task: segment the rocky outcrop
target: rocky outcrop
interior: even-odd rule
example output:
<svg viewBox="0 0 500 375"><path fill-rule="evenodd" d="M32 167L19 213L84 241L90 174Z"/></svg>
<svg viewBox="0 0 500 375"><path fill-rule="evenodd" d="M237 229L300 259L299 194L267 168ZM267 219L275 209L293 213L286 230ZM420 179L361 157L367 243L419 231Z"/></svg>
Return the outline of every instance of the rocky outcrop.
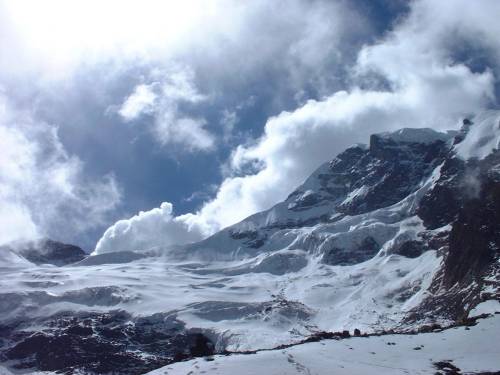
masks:
<svg viewBox="0 0 500 375"><path fill-rule="evenodd" d="M21 370L35 368L44 371L54 371L65 374L78 374L82 373L138 375L173 362L190 358L214 354L214 345L206 336L199 332L187 330L181 322L175 319L175 315L161 314L136 318L123 311L117 310L106 313L71 313L61 314L37 321L38 329L33 330L32 322L18 322L15 327L0 327L2 334L2 346L10 342L9 349L1 351L2 360L9 360L14 368Z"/></svg>
<svg viewBox="0 0 500 375"><path fill-rule="evenodd" d="M500 180L498 171L500 170L500 150L494 150L484 159L472 158L463 160L451 149L442 165L439 178L422 199L417 211L427 228L432 229L448 226L447 230L441 233L441 247L444 260L442 267L429 289L432 294L414 311L409 315L410 319L432 313L438 316L445 316L454 320L464 319L470 310L483 300L500 297ZM454 145L460 145L475 124L467 119L461 131L454 141Z"/></svg>

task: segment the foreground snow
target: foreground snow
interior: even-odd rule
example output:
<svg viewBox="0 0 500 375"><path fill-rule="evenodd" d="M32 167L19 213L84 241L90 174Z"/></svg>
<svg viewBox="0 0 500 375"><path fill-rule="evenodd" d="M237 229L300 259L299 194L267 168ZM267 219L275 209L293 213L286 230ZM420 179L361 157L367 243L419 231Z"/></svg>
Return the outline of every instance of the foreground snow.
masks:
<svg viewBox="0 0 500 375"><path fill-rule="evenodd" d="M500 332L500 315L481 320L475 327L458 327L440 332L414 335L389 335L365 338L355 338L340 340L329 340L299 345L282 350L262 351L255 354L222 356L214 356L213 360L199 359L178 363L150 372L149 375L186 374L196 375L201 373L224 375L266 374L271 375L294 374L395 374L434 374L439 373L435 364L439 362L448 362L460 369L464 373L474 373L500 370L500 347L495 344Z"/></svg>

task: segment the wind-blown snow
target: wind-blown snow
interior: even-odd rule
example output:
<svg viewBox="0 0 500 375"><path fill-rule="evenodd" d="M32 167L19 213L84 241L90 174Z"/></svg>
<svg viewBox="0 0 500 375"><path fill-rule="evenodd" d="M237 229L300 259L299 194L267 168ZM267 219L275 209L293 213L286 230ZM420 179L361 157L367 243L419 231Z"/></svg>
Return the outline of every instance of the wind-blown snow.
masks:
<svg viewBox="0 0 500 375"><path fill-rule="evenodd" d="M465 160L473 158L483 159L494 150L500 148L500 111L492 111L483 112L472 119L472 124L464 140L456 146L455 151L458 156Z"/></svg>

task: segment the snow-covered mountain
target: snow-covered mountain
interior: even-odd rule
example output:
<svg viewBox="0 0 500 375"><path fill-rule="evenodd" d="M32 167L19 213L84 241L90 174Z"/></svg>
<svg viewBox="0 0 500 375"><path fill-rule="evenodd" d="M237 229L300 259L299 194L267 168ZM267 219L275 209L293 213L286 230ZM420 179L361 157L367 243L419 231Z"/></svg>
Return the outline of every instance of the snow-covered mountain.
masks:
<svg viewBox="0 0 500 375"><path fill-rule="evenodd" d="M321 166L285 200L266 211L258 213L197 243L181 246L95 255L61 267L33 264L33 258L14 251L1 254L0 335L2 360L12 367L92 373L140 374L180 359L226 351L267 349L302 341L309 336L329 332L358 329L370 333L392 330L403 332L452 324L465 319L480 302L500 299L500 112L490 111L464 121L461 131L444 133L428 129L406 129L371 136L369 145L355 145Z"/></svg>
<svg viewBox="0 0 500 375"><path fill-rule="evenodd" d="M47 239L40 239L32 241L23 241L5 245L0 247L0 253L7 254L11 254L12 257L21 257L16 261L22 263L27 261L36 264L50 264L58 266L61 266L74 263L83 260L87 255L80 247L73 245Z"/></svg>

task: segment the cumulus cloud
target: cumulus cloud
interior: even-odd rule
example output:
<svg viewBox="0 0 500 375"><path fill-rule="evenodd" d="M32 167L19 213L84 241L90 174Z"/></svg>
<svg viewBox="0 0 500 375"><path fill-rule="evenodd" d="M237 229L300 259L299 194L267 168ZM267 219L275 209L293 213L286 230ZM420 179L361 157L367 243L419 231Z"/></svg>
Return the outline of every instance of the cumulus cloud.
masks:
<svg viewBox="0 0 500 375"><path fill-rule="evenodd" d="M202 233L190 226L183 216L174 217L172 204L168 202L163 202L159 208L155 208L146 212L141 212L137 215L127 220L121 220L117 222L107 230L96 245L95 254L116 251L129 251L146 250L161 246L166 246L176 244L182 244L202 239Z"/></svg>
<svg viewBox="0 0 500 375"><path fill-rule="evenodd" d="M469 1L462 2L463 8L455 2L437 2L429 1L414 1L409 15L381 40L363 47L358 54L357 62L350 72L351 82L348 89L335 92L320 100L310 100L296 110L282 113L269 119L266 124L264 134L250 145L235 148L229 163L233 173L222 182L214 199L210 200L197 212L170 219L179 229L179 222L185 222L183 238L188 238L192 233L208 235L253 213L268 208L285 197L321 163L334 156L350 144L367 141L368 134L405 127L431 127L439 129L453 129L461 116L484 109L495 101L494 88L496 81L493 73L499 66L478 70L456 57L455 49L465 37L481 35L493 45L496 38L496 21L490 16L498 4L486 1L481 5L472 7L473 23L464 9L471 8ZM104 247L106 239L102 237L101 248L111 251L120 250L112 246ZM157 235L153 233L149 240L157 245ZM297 48L308 51L307 44L298 44ZM470 34L464 36L461 31L465 28ZM496 45L496 51L500 51L500 46ZM443 9L437 12L435 6Z"/></svg>
<svg viewBox="0 0 500 375"><path fill-rule="evenodd" d="M49 236L56 239L67 240L78 234L103 224L108 218L107 214L115 208L120 200L120 190L111 174L98 181L88 181L84 175L82 162L75 156L68 154L59 139L56 127L45 123L36 121L29 112L23 112L13 107L4 93L0 92L0 177L0 244L12 241L31 239L41 236Z"/></svg>
<svg viewBox="0 0 500 375"><path fill-rule="evenodd" d="M158 142L163 145L179 145L190 151L208 151L213 150L215 143L215 137L206 127L207 123L204 118L195 118L184 115L179 106L186 103L191 105L205 101L207 97L199 92L194 83L194 73L187 67L176 67L163 72L154 72L152 79L159 79L147 84L140 84L136 86L131 94L125 99L118 112L125 121L135 120L146 114L153 116L152 132Z"/></svg>

